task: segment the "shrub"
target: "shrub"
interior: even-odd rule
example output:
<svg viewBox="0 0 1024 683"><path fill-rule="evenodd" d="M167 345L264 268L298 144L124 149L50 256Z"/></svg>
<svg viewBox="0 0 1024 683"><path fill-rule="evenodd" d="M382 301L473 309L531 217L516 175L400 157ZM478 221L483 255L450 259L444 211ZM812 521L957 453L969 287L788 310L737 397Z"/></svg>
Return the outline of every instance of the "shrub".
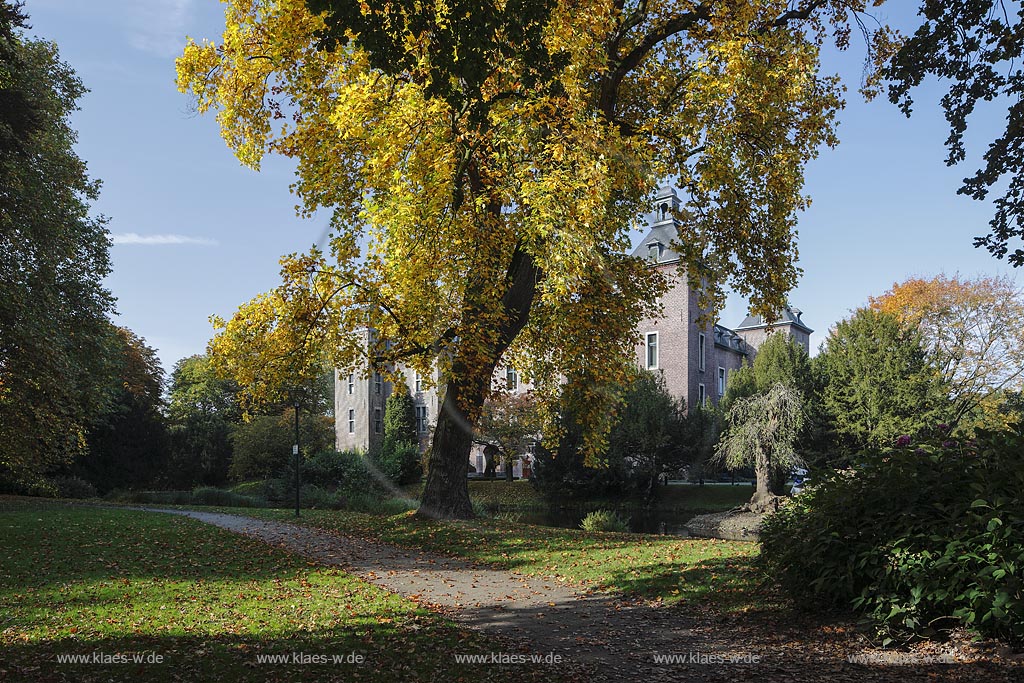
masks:
<svg viewBox="0 0 1024 683"><path fill-rule="evenodd" d="M230 478L235 481L258 479L274 476L282 467L291 467L294 438L294 412L290 410L280 415L255 416L249 422L236 425L231 436L233 454L229 472ZM329 449L333 439L333 424L329 417L303 415L300 421L300 436L303 453L315 453Z"/></svg>
<svg viewBox="0 0 1024 683"><path fill-rule="evenodd" d="M357 451L342 451L327 450L318 452L304 460L302 467L302 482L326 488L339 489L351 492L356 492L378 489L379 485L369 471L364 455ZM294 491L294 485L290 484L290 490Z"/></svg>
<svg viewBox="0 0 1024 683"><path fill-rule="evenodd" d="M581 523L581 528L586 531L591 532L627 532L629 528L628 524L628 520L622 518L616 512L605 510L599 510L591 512L585 516Z"/></svg>
<svg viewBox="0 0 1024 683"><path fill-rule="evenodd" d="M907 445L864 460L854 470L815 473L815 484L765 520L761 532L763 566L799 604L814 608L851 607L875 624L884 643L916 637L936 637L961 624L983 635L1019 643L1024 641L1024 502L1018 496L1024 485L1024 433L1018 428L1012 433L983 435L966 445L947 440L919 446Z"/></svg>
<svg viewBox="0 0 1024 683"><path fill-rule="evenodd" d="M411 484L419 481L422 475L421 458L418 445L412 442L396 441L386 437L379 451L374 454L373 458L380 472L396 485L401 486Z"/></svg>
<svg viewBox="0 0 1024 683"><path fill-rule="evenodd" d="M103 496L105 500L129 504L176 505L192 505L192 491L126 491L118 489L113 489Z"/></svg>
<svg viewBox="0 0 1024 683"><path fill-rule="evenodd" d="M266 481L254 481L244 482L231 487L230 491L238 494L259 497L266 497Z"/></svg>
<svg viewBox="0 0 1024 683"><path fill-rule="evenodd" d="M212 487L200 487L193 491L191 497L191 504L198 505L233 507L262 507L264 502L251 496L243 495L229 491Z"/></svg>
<svg viewBox="0 0 1024 683"><path fill-rule="evenodd" d="M93 498L97 496L97 492L94 486L89 482L79 477L71 476L60 476L52 479L51 481L56 490L56 495L61 498L72 498L76 499Z"/></svg>
<svg viewBox="0 0 1024 683"><path fill-rule="evenodd" d="M311 484L302 486L300 498L300 504L302 508L335 510L346 508L346 497L343 491L330 491L319 486Z"/></svg>

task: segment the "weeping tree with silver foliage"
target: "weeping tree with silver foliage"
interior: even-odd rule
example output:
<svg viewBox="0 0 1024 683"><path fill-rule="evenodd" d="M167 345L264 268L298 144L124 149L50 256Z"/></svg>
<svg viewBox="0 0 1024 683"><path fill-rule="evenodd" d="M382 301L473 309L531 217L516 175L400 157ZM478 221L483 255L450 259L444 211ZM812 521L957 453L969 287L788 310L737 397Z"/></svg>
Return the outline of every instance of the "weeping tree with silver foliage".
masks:
<svg viewBox="0 0 1024 683"><path fill-rule="evenodd" d="M784 383L778 381L765 392L737 400L730 409L726 417L727 428L716 448L715 458L731 469L754 466L756 478L756 491L746 507L752 512L759 513L777 508L778 499L784 492L780 483L785 481L780 475L804 463L794 447L804 421L803 398L799 391Z"/></svg>

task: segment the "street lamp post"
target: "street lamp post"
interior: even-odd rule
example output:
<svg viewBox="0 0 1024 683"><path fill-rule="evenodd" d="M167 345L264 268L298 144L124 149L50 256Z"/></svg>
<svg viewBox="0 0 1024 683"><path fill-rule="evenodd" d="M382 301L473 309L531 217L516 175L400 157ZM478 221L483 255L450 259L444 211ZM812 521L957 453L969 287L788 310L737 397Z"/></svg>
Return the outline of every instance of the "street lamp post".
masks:
<svg viewBox="0 0 1024 683"><path fill-rule="evenodd" d="M293 446L293 450L295 474L295 513L296 517L300 517L300 485L301 481L300 470L300 430L299 417L300 403L297 397L294 399L295 421L295 441Z"/></svg>

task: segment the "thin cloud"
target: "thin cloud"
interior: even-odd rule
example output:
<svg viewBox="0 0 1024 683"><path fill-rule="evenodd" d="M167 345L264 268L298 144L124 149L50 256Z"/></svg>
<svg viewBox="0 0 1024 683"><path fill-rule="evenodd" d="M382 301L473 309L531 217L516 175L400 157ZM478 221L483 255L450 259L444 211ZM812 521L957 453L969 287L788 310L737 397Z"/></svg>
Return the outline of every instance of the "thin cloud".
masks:
<svg viewBox="0 0 1024 683"><path fill-rule="evenodd" d="M193 0L148 0L143 3L138 3L132 11L132 33L130 37L131 45L137 49L163 57L172 57L180 53L185 43L186 26Z"/></svg>
<svg viewBox="0 0 1024 683"><path fill-rule="evenodd" d="M185 245L218 246L218 242L212 239L173 234L140 235L136 233L120 233L111 235L112 243L116 245L145 245L149 246L172 245Z"/></svg>

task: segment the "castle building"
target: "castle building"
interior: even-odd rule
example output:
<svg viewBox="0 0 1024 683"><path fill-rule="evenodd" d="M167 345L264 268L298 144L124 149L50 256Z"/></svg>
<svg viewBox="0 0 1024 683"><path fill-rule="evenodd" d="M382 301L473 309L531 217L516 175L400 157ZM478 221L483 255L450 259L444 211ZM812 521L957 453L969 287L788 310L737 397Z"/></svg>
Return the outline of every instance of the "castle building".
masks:
<svg viewBox="0 0 1024 683"><path fill-rule="evenodd" d="M770 326L759 316L749 316L734 330L712 322L701 326L696 322L702 312L699 303L699 283L690 282L679 270L680 256L671 249L672 242L677 239L679 200L674 190L669 187L661 190L656 198L654 211L647 215L649 230L632 255L648 259L671 285L661 300L662 315L641 322L638 329L636 352L639 366L663 375L669 393L684 400L688 408L699 405L716 404L725 393L731 373L753 360L758 348L771 333L784 333L808 350L811 330L801 319L801 311L787 306Z"/></svg>
<svg viewBox="0 0 1024 683"><path fill-rule="evenodd" d="M801 319L801 311L787 306L770 326L758 316L748 316L735 330L710 322L700 326L696 321L701 313L698 290L679 269L680 256L670 248L677 236L679 200L673 188L663 188L656 197L655 208L647 217L649 231L632 254L647 259L671 284L662 298L660 316L641 321L636 334L636 358L640 367L662 374L669 393L684 400L688 408L700 405L717 404L725 392L731 374L755 357L757 349L770 333L785 333L808 350L811 330ZM336 447L340 450L369 450L383 440L383 420L386 401L394 386L379 373L367 377L335 370L335 411ZM435 386L439 384L435 375L429 383L413 369L399 367L400 375L414 401L421 448L427 448L441 402ZM527 391L530 385L512 367L499 367L494 378L495 385L514 392ZM482 470L482 455L474 452L470 462L478 472ZM373 330L364 330L366 344L372 341Z"/></svg>

